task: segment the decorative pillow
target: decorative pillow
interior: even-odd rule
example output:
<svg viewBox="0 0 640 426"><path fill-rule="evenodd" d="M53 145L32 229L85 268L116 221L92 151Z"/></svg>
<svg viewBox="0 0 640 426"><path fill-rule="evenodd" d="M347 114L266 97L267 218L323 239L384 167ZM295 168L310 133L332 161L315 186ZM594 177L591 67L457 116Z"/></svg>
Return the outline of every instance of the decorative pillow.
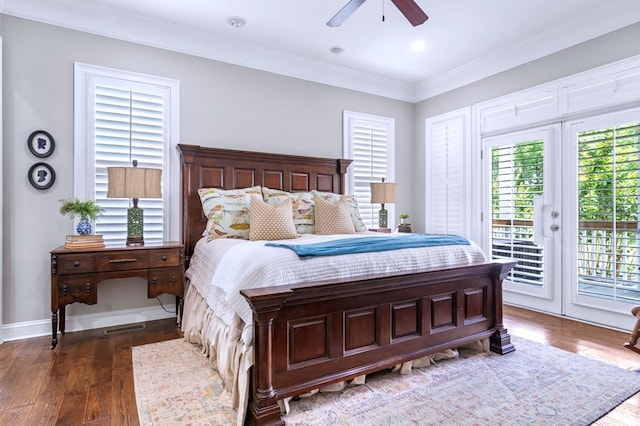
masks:
<svg viewBox="0 0 640 426"><path fill-rule="evenodd" d="M264 202L255 196L250 199L250 240L277 240L297 238L299 236L294 225L292 213L292 203L290 198L285 199L280 205L273 206Z"/></svg>
<svg viewBox="0 0 640 426"><path fill-rule="evenodd" d="M327 200L317 195L314 196L315 210L315 223L316 233L321 235L344 234L351 234L356 233L352 218L350 206L346 196L341 196L336 203Z"/></svg>
<svg viewBox="0 0 640 426"><path fill-rule="evenodd" d="M251 196L257 196L262 197L261 186L255 186L247 188L231 190L225 190L214 188L203 188L198 190L204 213L208 219L204 235L208 236L208 240L219 238L228 238L249 239L250 217L249 211Z"/></svg>
<svg viewBox="0 0 640 426"><path fill-rule="evenodd" d="M367 230L366 226L361 218L358 207L357 198L353 195L344 195L348 202L353 222L356 232L362 232ZM313 190L313 194L318 196L322 198L333 202L337 202L342 196L338 194L326 192L321 192Z"/></svg>
<svg viewBox="0 0 640 426"><path fill-rule="evenodd" d="M315 233L315 227L313 195L311 192L300 192L294 193L263 187L262 191L265 201L272 206L280 205L286 199L291 199L292 207L293 220L296 230L300 234L311 234Z"/></svg>

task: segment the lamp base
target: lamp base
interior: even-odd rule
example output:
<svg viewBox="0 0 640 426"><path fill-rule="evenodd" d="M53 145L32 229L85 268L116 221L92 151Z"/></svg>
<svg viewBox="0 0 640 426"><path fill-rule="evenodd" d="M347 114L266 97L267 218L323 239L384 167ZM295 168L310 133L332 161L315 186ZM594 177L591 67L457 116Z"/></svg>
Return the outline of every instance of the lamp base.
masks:
<svg viewBox="0 0 640 426"><path fill-rule="evenodd" d="M126 246L144 246L144 241L142 237L136 236L128 236L126 242Z"/></svg>
<svg viewBox="0 0 640 426"><path fill-rule="evenodd" d="M387 228L388 220L387 222L388 217L388 213L386 209L384 209L384 204L383 206L379 211L378 224L379 228Z"/></svg>
<svg viewBox="0 0 640 426"><path fill-rule="evenodd" d="M144 246L143 235L143 209L136 206L127 209L127 235L126 246Z"/></svg>

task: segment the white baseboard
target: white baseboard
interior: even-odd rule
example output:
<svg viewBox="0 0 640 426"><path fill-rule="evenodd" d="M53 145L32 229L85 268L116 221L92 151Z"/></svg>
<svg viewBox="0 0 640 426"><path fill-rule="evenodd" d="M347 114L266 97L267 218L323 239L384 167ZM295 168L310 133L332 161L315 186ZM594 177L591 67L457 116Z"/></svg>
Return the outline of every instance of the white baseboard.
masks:
<svg viewBox="0 0 640 426"><path fill-rule="evenodd" d="M113 311L73 316L66 315L66 323L65 332L70 332L122 325L175 317L175 313L168 312L164 310L159 306L137 308L118 311ZM52 330L51 325L51 320L39 320L20 323L6 324L2 326L2 337L4 341L18 340L23 339L51 335Z"/></svg>

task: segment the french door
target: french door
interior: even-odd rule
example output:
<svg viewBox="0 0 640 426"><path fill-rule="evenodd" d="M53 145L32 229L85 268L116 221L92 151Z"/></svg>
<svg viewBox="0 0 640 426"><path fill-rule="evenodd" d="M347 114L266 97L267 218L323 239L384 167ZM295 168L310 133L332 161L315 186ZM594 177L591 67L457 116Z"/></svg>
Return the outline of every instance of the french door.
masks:
<svg viewBox="0 0 640 426"><path fill-rule="evenodd" d="M484 250L493 258L512 258L519 262L504 282L504 301L508 303L622 329L631 329L636 319L629 314L631 307L640 303L640 110L572 121L554 125L483 138L484 172L483 212L485 216L483 232Z"/></svg>
<svg viewBox="0 0 640 426"><path fill-rule="evenodd" d="M492 258L512 258L518 260L517 266L510 272L503 285L505 302L548 312L560 314L562 309L560 256L561 250L561 189L559 185L561 172L560 124L511 133L483 139L483 166L486 186L483 199L485 252Z"/></svg>

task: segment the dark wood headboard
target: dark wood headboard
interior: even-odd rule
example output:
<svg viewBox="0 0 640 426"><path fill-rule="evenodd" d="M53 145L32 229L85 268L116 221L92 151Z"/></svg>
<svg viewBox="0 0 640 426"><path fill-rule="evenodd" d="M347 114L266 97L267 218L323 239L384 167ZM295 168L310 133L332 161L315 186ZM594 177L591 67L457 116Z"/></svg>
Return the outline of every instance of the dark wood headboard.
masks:
<svg viewBox="0 0 640 426"><path fill-rule="evenodd" d="M205 229L206 221L197 191L202 188L236 189L259 185L291 192L309 191L314 190L338 193L345 193L345 173L352 160L319 158L279 154L210 148L191 145L179 144L178 149L181 157L182 199L182 224L181 237L185 247L186 262L188 262L196 244Z"/></svg>

